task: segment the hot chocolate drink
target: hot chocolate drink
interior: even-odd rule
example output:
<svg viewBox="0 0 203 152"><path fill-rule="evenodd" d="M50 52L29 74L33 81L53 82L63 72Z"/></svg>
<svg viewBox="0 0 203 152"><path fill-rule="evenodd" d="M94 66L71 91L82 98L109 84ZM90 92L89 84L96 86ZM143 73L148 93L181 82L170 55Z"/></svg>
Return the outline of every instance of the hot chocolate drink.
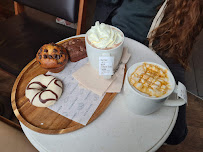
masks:
<svg viewBox="0 0 203 152"><path fill-rule="evenodd" d="M170 86L169 79L167 72L167 69L163 69L156 65L147 63L143 63L143 64L137 67L134 72L130 75L129 79L129 83L135 88L142 93L148 96L153 97L160 97L164 95L170 90Z"/></svg>
<svg viewBox="0 0 203 152"><path fill-rule="evenodd" d="M124 36L122 32L115 28L109 25L103 23L99 24L98 20L95 24L95 26L92 26L90 30L87 33L87 40L89 44L96 48L104 50L115 48L119 46L123 41L124 40Z"/></svg>
<svg viewBox="0 0 203 152"><path fill-rule="evenodd" d="M124 39L124 35L122 31L121 30L117 28L103 23L99 24L99 21L94 24L96 25L91 27L87 32L85 36L85 41L87 54L89 62L99 75L103 76L106 79L110 79L111 77L114 73L114 71L118 66L122 56L123 50Z"/></svg>

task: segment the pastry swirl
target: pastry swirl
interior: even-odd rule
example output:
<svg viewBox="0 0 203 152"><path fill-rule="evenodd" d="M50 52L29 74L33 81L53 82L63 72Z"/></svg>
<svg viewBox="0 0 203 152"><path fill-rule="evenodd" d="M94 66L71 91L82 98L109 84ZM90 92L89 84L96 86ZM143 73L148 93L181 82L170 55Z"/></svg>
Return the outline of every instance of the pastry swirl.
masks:
<svg viewBox="0 0 203 152"><path fill-rule="evenodd" d="M54 104L60 97L62 93L63 89L63 86L61 81L50 75L42 74L41 74L31 80L27 86L25 91L25 95L34 106L41 107L47 107Z"/></svg>

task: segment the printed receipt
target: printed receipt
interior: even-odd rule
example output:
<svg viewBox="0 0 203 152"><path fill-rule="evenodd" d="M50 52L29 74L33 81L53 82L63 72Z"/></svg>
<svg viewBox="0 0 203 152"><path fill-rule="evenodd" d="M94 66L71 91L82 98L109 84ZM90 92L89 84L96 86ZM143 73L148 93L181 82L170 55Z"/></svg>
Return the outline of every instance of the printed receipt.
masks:
<svg viewBox="0 0 203 152"><path fill-rule="evenodd" d="M186 104L187 102L187 91L185 86L180 82L178 82L178 97L182 98L185 102Z"/></svg>
<svg viewBox="0 0 203 152"><path fill-rule="evenodd" d="M62 95L57 102L53 105L48 107L50 109L64 116L65 117L75 121L81 124L86 125L93 114L99 105L103 98L103 96L100 97L99 95L95 94L92 92L83 88L79 87L78 83L72 76L72 74L88 62L88 57L77 62L69 62L66 66L64 70L59 73L54 73L48 72L46 73L54 76L62 81L63 85L64 86Z"/></svg>
<svg viewBox="0 0 203 152"><path fill-rule="evenodd" d="M109 57L105 56L101 56L100 58L99 56L99 75L113 75L113 69L114 61L114 57L108 56Z"/></svg>

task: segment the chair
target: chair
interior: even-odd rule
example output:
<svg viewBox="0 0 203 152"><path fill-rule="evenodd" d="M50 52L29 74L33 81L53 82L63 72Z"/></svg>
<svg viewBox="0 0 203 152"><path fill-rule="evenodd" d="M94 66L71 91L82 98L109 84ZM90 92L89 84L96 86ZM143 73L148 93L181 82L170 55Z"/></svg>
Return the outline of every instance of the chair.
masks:
<svg viewBox="0 0 203 152"><path fill-rule="evenodd" d="M59 0L61 1L53 0L52 1L46 0L15 0L14 3L15 12L15 16L12 17L1 23L0 24L0 48L1 52L0 57L0 68L16 76L17 76L25 65L35 57L36 53L41 46L46 43L57 42L65 38L72 36L76 34L84 33L85 31L84 25L85 21L85 0ZM30 16L25 12L24 5L46 13L54 16L62 18L73 23L78 22L77 31L68 27L63 26L56 23L52 23L48 22L48 23L41 22Z"/></svg>
<svg viewBox="0 0 203 152"><path fill-rule="evenodd" d="M75 23L78 21L77 32L76 30L76 35L79 35L82 31L83 33L85 32L84 28L85 16L86 15L84 6L86 5L85 0L80 0L80 3L79 0L68 0L70 1L65 0L61 0L59 4L58 2L60 1L53 1L43 0L39 2L35 1L23 0L15 0L14 3L15 15L18 15L24 12L24 6L20 3L23 3L28 6L35 8L42 11L46 12L55 16L61 16L61 18L65 19L70 22ZM51 9L47 7L47 2L52 3L54 3L50 5L53 6L52 10L49 10ZM56 10L60 10L58 12L54 11ZM63 9L61 9L62 7L63 5Z"/></svg>
<svg viewBox="0 0 203 152"><path fill-rule="evenodd" d="M10 93L12 89L12 85L8 85L8 81L14 82L12 81L15 79L24 67L33 59L34 59L38 50L43 44L53 42L57 42L61 40L81 33L85 33L85 20L86 10L85 8L86 4L86 0L47 0L14 0L15 15L7 20L0 23L0 86L10 86L3 89L7 89L7 92L0 91L0 115L4 116L10 119L12 110L6 102L10 102ZM73 23L77 23L77 30L71 28L57 23L53 21L48 20L47 14L59 17ZM38 17L31 15L26 11L27 7L31 8L40 12L43 12L44 15ZM4 80L6 76L7 80Z"/></svg>

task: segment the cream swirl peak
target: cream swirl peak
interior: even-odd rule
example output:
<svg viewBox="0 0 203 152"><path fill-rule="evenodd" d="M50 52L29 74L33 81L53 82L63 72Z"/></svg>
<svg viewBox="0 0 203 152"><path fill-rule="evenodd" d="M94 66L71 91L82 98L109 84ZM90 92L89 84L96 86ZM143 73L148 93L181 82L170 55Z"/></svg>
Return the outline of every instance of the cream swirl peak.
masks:
<svg viewBox="0 0 203 152"><path fill-rule="evenodd" d="M118 30L118 29L106 24L102 23L101 24L97 21L95 24L95 26L92 26L90 30L87 33L88 40L90 43L92 45L97 48L104 49L109 49L117 47L123 41L124 37L122 32Z"/></svg>

